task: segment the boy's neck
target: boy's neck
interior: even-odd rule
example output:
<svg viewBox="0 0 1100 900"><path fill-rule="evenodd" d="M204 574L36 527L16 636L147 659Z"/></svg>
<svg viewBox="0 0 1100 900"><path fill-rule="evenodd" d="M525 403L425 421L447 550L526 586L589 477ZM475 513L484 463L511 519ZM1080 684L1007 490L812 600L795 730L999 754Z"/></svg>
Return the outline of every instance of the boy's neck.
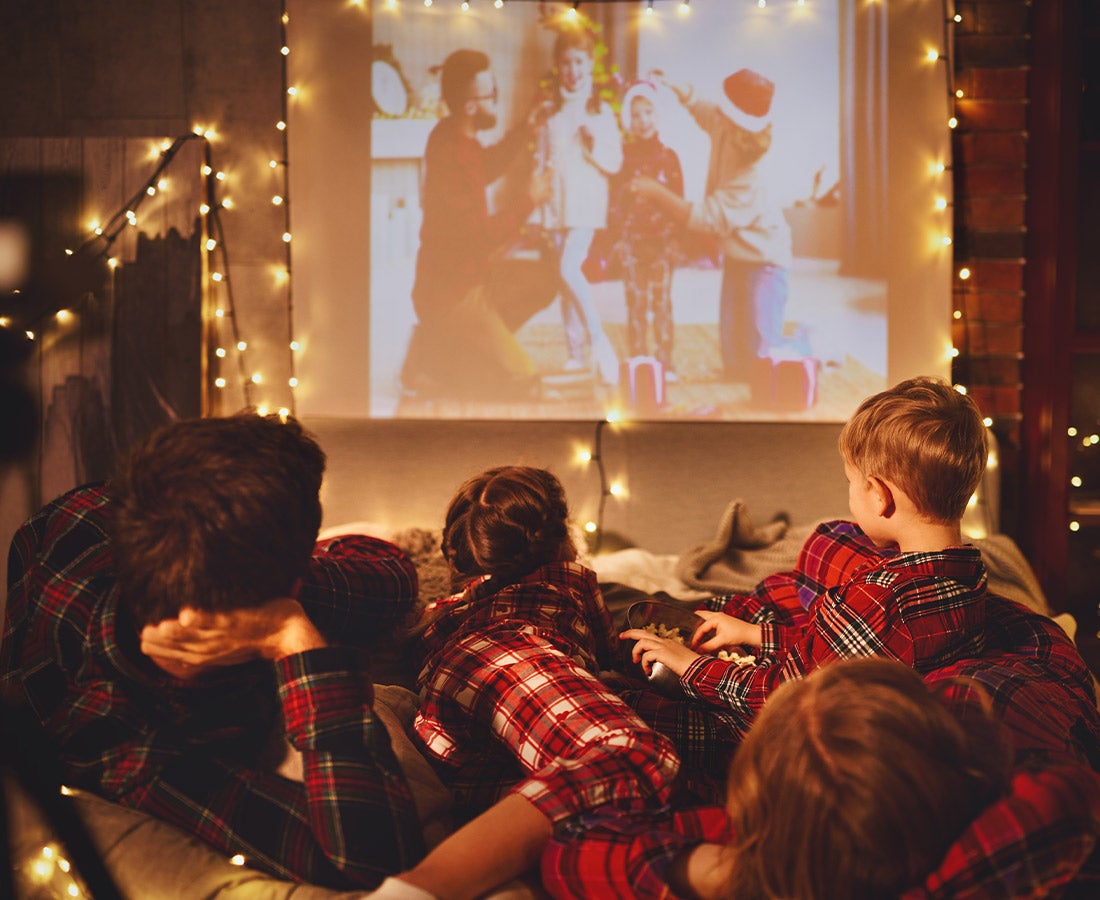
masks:
<svg viewBox="0 0 1100 900"><path fill-rule="evenodd" d="M964 542L961 531L961 523L957 521L946 523L929 522L921 520L908 523L895 538L901 552L939 552L952 547L961 546Z"/></svg>

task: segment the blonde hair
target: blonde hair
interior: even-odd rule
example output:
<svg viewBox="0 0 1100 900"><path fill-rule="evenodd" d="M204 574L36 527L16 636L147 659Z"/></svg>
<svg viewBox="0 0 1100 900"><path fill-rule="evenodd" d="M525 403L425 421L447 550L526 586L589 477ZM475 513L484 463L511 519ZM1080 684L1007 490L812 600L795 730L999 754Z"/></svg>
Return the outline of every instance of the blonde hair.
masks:
<svg viewBox="0 0 1100 900"><path fill-rule="evenodd" d="M920 513L938 522L959 521L984 472L989 449L986 428L975 402L942 379L919 377L904 381L865 400L841 430L838 446L843 459L866 477L877 477L894 483L912 499Z"/></svg>
<svg viewBox="0 0 1100 900"><path fill-rule="evenodd" d="M801 681L788 682L773 694L733 759L729 779L728 808L735 837L727 850L729 896L744 900L824 900L828 898L891 899L926 877L974 817L1007 790L1012 762L1011 743L989 713L988 696L976 715L956 716L916 672L898 661L882 658L857 658L828 664Z"/></svg>

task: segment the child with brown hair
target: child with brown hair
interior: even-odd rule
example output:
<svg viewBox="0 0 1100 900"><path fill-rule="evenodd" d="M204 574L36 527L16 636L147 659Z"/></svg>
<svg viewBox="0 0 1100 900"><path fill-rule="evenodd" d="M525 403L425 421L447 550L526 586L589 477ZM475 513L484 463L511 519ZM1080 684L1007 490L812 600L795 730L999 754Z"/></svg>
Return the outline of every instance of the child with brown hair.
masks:
<svg viewBox="0 0 1100 900"><path fill-rule="evenodd" d="M1100 775L1079 764L1012 770L1013 743L991 715L988 695L978 704L952 696L950 683L931 687L908 667L890 659L847 659L781 686L758 717L729 768L726 807L698 807L649 819L608 809L560 832L543 859L544 886L557 898L737 898L798 900L974 897L986 900L1043 896L1077 876L1100 835Z"/></svg>
<svg viewBox="0 0 1100 900"><path fill-rule="evenodd" d="M668 739L646 726L596 675L611 662L613 639L611 620L592 571L578 564L570 535L565 491L556 476L541 468L506 466L487 470L463 483L450 503L443 531L443 549L459 593L437 602L419 629L425 662L419 677L421 707L414 724L426 755L455 796L459 816L472 820L432 851L418 867L384 884L385 896L475 897L536 865L556 824L603 805L645 811L665 804L680 764Z"/></svg>

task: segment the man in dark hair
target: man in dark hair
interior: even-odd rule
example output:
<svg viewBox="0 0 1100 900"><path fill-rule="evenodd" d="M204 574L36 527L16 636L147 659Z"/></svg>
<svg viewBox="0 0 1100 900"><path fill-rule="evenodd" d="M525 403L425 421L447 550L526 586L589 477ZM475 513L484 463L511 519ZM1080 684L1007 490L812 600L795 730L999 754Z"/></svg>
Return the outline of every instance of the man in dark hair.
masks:
<svg viewBox="0 0 1100 900"><path fill-rule="evenodd" d="M58 498L24 524L13 538L8 569L8 597L0 655L0 691L31 709L58 747L66 782L161 818L273 875L337 887L369 887L420 858L424 848L413 800L384 726L372 711L373 694L364 651L406 616L418 591L416 570L397 546L358 534L315 543L321 519L319 492L325 464L324 452L294 419L243 415L172 423L140 443L113 482L79 487ZM302 754L304 782L276 775L267 752L282 735Z"/></svg>
<svg viewBox="0 0 1100 900"><path fill-rule="evenodd" d="M404 389L420 394L450 391L465 396L523 399L534 397L538 384L533 364L513 332L557 296L559 285L552 269L532 259L506 258L506 253L537 204L549 197L549 177L533 175L533 157L524 157L542 110L537 108L523 125L509 131L499 143L486 147L478 139L478 134L497 127L498 88L487 56L480 51L461 49L450 54L440 68L441 92L449 113L431 131L425 152L422 197L423 217L412 298L418 321L408 349L401 377ZM514 165L525 186L515 198L490 215L487 189Z"/></svg>

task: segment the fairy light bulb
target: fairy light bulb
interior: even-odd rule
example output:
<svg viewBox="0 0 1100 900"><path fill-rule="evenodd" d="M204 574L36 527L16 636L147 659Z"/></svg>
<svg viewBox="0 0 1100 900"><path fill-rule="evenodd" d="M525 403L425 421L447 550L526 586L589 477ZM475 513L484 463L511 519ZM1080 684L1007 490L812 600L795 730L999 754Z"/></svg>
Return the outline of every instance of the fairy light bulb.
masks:
<svg viewBox="0 0 1100 900"><path fill-rule="evenodd" d="M968 280L971 276L971 270L967 267L963 267L958 271L958 276L960 280Z"/></svg>
<svg viewBox="0 0 1100 900"><path fill-rule="evenodd" d="M300 350L301 346L299 342L295 340L292 340L289 345L289 347L292 351L296 351Z"/></svg>
<svg viewBox="0 0 1100 900"><path fill-rule="evenodd" d="M215 355L219 358L225 358L227 354L226 348L222 347L218 347L215 351Z"/></svg>
<svg viewBox="0 0 1100 900"><path fill-rule="evenodd" d="M213 238L209 238L206 242L206 248L208 251L212 251L216 249L217 245L217 241Z"/></svg>
<svg viewBox="0 0 1100 900"><path fill-rule="evenodd" d="M590 450L586 449L580 449L577 454L577 458L578 462L583 463L591 462L592 458L592 454Z"/></svg>
<svg viewBox="0 0 1100 900"><path fill-rule="evenodd" d="M608 493L616 497L622 497L625 493L625 488L621 482L615 481L610 484L608 488Z"/></svg>
<svg viewBox="0 0 1100 900"><path fill-rule="evenodd" d="M597 526L596 522L590 520L584 523L584 528L585 532L591 534L596 532L598 526Z"/></svg>
<svg viewBox="0 0 1100 900"><path fill-rule="evenodd" d="M215 282L219 283L223 281L223 273L216 271L211 273L211 280Z"/></svg>
<svg viewBox="0 0 1100 900"><path fill-rule="evenodd" d="M247 341L241 340L237 342L236 348L240 353L246 350L248 346Z"/></svg>
<svg viewBox="0 0 1100 900"><path fill-rule="evenodd" d="M250 381L254 384L258 385L263 382L263 378L261 373L257 372L252 374Z"/></svg>
<svg viewBox="0 0 1100 900"><path fill-rule="evenodd" d="M225 388L226 384L226 379L223 377L217 377L214 381L215 387L220 388Z"/></svg>
<svg viewBox="0 0 1100 900"><path fill-rule="evenodd" d="M288 385L292 388L296 388L299 383L298 377L292 377L288 379Z"/></svg>

